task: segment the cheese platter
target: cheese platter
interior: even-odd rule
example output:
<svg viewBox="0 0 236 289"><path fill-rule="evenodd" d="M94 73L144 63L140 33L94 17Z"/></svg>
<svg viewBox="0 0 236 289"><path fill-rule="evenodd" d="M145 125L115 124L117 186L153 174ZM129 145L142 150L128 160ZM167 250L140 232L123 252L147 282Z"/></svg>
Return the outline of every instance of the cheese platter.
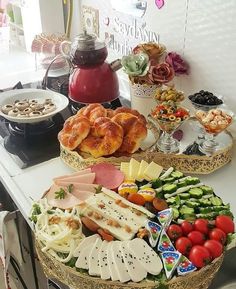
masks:
<svg viewBox="0 0 236 289"><path fill-rule="evenodd" d="M122 162L119 168L109 163L96 164L72 174L53 178L51 186L38 202L34 203L30 217L35 226L36 247L40 261L47 276L62 280L67 285L76 289L79 283L83 288L93 288L95 283L97 288L156 288L196 288L207 288L220 267L224 257L224 251L229 247L235 246L235 231L232 214L229 205L216 195L213 188L201 182L199 178L187 175L171 167L166 170L160 165L154 162L139 161L131 158L130 162ZM203 259L199 258L199 252L203 252ZM186 239L190 245L186 244Z"/></svg>

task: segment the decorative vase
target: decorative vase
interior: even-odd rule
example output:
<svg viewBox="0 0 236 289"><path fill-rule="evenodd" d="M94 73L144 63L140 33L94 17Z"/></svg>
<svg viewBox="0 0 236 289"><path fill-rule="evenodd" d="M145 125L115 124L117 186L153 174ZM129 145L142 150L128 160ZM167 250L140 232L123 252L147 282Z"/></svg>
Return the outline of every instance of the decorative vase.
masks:
<svg viewBox="0 0 236 289"><path fill-rule="evenodd" d="M160 86L158 85L142 84L138 84L130 82L131 105L131 108L137 110L146 117L147 117L150 112L151 112L152 108L156 106L156 102L153 98L153 96L156 91Z"/></svg>

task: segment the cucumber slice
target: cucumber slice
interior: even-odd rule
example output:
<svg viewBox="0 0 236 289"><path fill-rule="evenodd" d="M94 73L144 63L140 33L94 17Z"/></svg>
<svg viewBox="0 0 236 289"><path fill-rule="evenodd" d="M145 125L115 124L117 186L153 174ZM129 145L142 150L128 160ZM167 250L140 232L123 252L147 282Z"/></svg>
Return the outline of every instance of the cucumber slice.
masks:
<svg viewBox="0 0 236 289"><path fill-rule="evenodd" d="M173 177L167 177L169 178L165 178L163 181L167 184L170 184L174 182L175 180L175 178Z"/></svg>
<svg viewBox="0 0 236 289"><path fill-rule="evenodd" d="M200 183L200 179L196 177L190 177L192 178L187 178L186 181L188 185L194 185Z"/></svg>
<svg viewBox="0 0 236 289"><path fill-rule="evenodd" d="M182 206L179 211L181 215L185 215L194 214L194 209L186 206Z"/></svg>
<svg viewBox="0 0 236 289"><path fill-rule="evenodd" d="M185 205L192 208L196 208L199 207L199 202L188 201L187 200L185 204L187 204Z"/></svg>
<svg viewBox="0 0 236 289"><path fill-rule="evenodd" d="M213 194L214 192L212 187L204 185L205 186L202 186L200 187L205 195L209 194Z"/></svg>
<svg viewBox="0 0 236 289"><path fill-rule="evenodd" d="M210 200L206 199L202 199L204 198L200 199L199 201L202 206L206 206L207 207L212 205Z"/></svg>
<svg viewBox="0 0 236 289"><path fill-rule="evenodd" d="M171 176L175 178L176 179L178 179L184 177L184 174L182 172L178 171L173 171L171 174Z"/></svg>
<svg viewBox="0 0 236 289"><path fill-rule="evenodd" d="M210 198L210 200L213 206L221 206L223 204L222 200L218 197L214 197Z"/></svg>
<svg viewBox="0 0 236 289"><path fill-rule="evenodd" d="M176 198L175 197L171 197L171 198L166 199L166 202L171 205L171 204L175 204L176 202Z"/></svg>
<svg viewBox="0 0 236 289"><path fill-rule="evenodd" d="M174 219L176 219L174 220L178 219L179 215L179 212L177 208L173 207L172 206L173 218Z"/></svg>
<svg viewBox="0 0 236 289"><path fill-rule="evenodd" d="M172 193L176 191L177 187L175 184L165 184L162 188L164 193Z"/></svg>
<svg viewBox="0 0 236 289"><path fill-rule="evenodd" d="M192 197L199 199L203 196L203 191L199 188L191 188L189 191L189 193L191 196Z"/></svg>
<svg viewBox="0 0 236 289"><path fill-rule="evenodd" d="M188 193L181 193L178 195L181 199L185 200L189 200L190 196L190 194Z"/></svg>
<svg viewBox="0 0 236 289"><path fill-rule="evenodd" d="M187 182L184 180L185 181L178 182L177 185L178 188L187 186Z"/></svg>

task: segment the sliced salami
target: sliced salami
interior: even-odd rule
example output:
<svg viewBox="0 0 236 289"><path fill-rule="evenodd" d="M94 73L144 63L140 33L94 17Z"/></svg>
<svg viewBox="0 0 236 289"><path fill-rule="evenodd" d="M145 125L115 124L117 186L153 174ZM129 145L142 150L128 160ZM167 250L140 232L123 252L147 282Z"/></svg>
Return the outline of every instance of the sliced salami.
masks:
<svg viewBox="0 0 236 289"><path fill-rule="evenodd" d="M104 186L106 188L113 190L117 189L119 186L124 180L124 174L113 165L108 163L101 163L91 166L91 171L95 173L96 175L94 183Z"/></svg>

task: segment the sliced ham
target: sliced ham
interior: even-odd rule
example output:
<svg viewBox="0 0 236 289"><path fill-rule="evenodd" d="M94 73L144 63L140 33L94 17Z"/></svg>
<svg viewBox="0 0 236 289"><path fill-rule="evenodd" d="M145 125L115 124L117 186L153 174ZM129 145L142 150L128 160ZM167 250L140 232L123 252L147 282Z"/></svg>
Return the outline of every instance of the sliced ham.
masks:
<svg viewBox="0 0 236 289"><path fill-rule="evenodd" d="M73 208L73 207L82 203L83 203L83 201L79 199L72 194L68 193L66 187L58 186L54 184L55 185L52 185L50 189L47 193L45 197L47 198L49 205L62 209L68 209ZM55 193L59 191L60 191L61 188L65 190L66 194L64 199L57 199L54 197L56 197Z"/></svg>
<svg viewBox="0 0 236 289"><path fill-rule="evenodd" d="M76 172L69 175L65 175L54 178L53 180L67 180L65 179L70 178L76 176L80 176L82 175L91 173L91 169L89 168L87 169L81 170Z"/></svg>
<svg viewBox="0 0 236 289"><path fill-rule="evenodd" d="M86 200L95 194L95 191L94 193L89 191L84 191L76 189L73 189L71 193L77 198L81 200L81 201L85 201Z"/></svg>
<svg viewBox="0 0 236 289"><path fill-rule="evenodd" d="M86 174L73 176L68 176L67 178L63 179L54 179L54 183L58 185L62 180L65 181L70 184L78 183L82 183L91 184L94 182L95 178L95 173L90 173Z"/></svg>
<svg viewBox="0 0 236 289"><path fill-rule="evenodd" d="M93 192L93 193L95 192L97 187L98 187L98 184L92 184L84 183L74 182L71 184L73 184L74 189L80 190L83 191ZM70 182L63 180L56 180L55 183L60 186L63 186L68 187L71 183L72 182Z"/></svg>
<svg viewBox="0 0 236 289"><path fill-rule="evenodd" d="M95 173L96 175L96 177L94 183L104 186L106 188L113 190L118 188L120 184L124 181L124 174L113 165L108 163L101 163L91 166L91 171Z"/></svg>

